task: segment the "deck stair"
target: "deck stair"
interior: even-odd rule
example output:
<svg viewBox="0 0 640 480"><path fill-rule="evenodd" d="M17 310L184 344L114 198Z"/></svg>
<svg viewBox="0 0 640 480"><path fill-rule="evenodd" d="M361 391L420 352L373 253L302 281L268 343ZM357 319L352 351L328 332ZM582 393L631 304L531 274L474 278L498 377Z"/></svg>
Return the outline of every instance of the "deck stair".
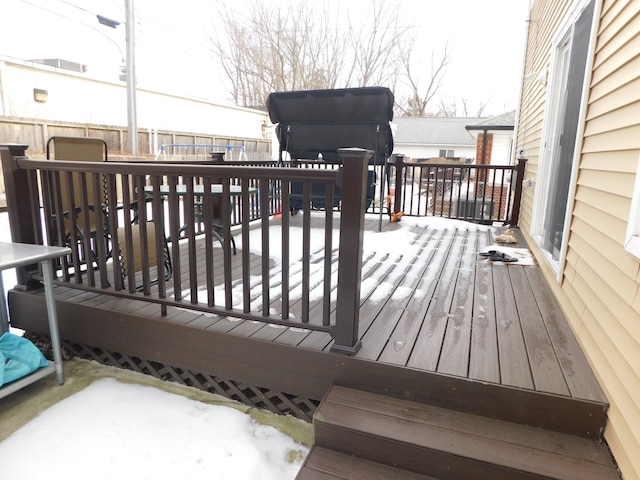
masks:
<svg viewBox="0 0 640 480"><path fill-rule="evenodd" d="M596 440L527 426L334 385L329 391L314 415L315 444L298 475L297 480L334 479L485 479L620 479L606 445Z"/></svg>

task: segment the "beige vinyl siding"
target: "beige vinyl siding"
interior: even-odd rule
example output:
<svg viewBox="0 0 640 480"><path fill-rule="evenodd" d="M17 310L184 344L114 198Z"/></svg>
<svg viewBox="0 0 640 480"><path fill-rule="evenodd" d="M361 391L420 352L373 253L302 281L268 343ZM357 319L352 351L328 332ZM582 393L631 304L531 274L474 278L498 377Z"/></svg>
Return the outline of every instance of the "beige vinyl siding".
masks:
<svg viewBox="0 0 640 480"><path fill-rule="evenodd" d="M640 150L640 0L602 0L597 35L588 95L574 198L572 203L567 250L560 283L543 257L539 256L541 266L611 403L605 436L619 464L625 479L640 479L640 343L640 261L625 250L624 245ZM526 178L536 178L543 129L547 88L526 81L523 86L518 129L517 146L524 149L529 162ZM532 23L545 24L534 36L530 30L524 73L535 71L551 61L551 44L562 18L571 6L572 0L537 0L532 7ZM524 189L521 228L525 234L530 231L533 208L533 189ZM532 248L539 255L539 250L534 244Z"/></svg>

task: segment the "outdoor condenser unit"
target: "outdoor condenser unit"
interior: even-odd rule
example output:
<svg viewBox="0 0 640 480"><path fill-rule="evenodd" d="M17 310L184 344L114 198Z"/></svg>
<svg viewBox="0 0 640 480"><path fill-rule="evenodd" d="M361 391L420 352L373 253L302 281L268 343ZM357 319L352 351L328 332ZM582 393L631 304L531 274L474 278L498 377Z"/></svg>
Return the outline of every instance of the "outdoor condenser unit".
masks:
<svg viewBox="0 0 640 480"><path fill-rule="evenodd" d="M454 209L456 217L468 219L481 219L486 220L490 219L493 214L494 204L492 199L488 198L482 198L471 197L467 198L459 198L454 201Z"/></svg>

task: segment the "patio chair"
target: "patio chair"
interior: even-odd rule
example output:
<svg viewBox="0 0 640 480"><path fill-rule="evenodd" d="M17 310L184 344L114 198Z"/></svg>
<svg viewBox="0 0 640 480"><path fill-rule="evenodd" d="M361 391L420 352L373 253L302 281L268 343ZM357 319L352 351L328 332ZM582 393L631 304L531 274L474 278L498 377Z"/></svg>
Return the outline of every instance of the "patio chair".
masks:
<svg viewBox="0 0 640 480"><path fill-rule="evenodd" d="M157 229L154 221L146 221L144 230L146 235L146 242L142 242L142 225L138 223L133 224L129 227L119 227L117 231L119 260L121 266L123 285L127 276L134 275L143 270L145 255L150 274L158 264L158 258L162 258L162 263L164 275L164 281L168 281L172 275L172 264L167 239L163 237L161 243L161 252L159 256L156 246ZM129 228L131 232L131 249L129 246L127 231ZM157 284L160 279L156 278L150 281L151 285ZM142 290L144 286L135 287L138 290Z"/></svg>
<svg viewBox="0 0 640 480"><path fill-rule="evenodd" d="M83 187L81 183L81 177L79 173L73 173L71 183L66 174L60 173L60 193L59 198L54 194L50 200L54 205L62 205L62 230L64 238L63 243L72 247L72 228L74 221L78 240L78 246L84 264L96 259L96 241L106 239L107 243L106 248L109 257L111 252L106 214L106 182L103 176L100 182L95 182L93 175L85 175L86 198L89 215L85 215L83 208ZM54 136L49 138L46 144L46 156L47 160L106 162L108 157L106 141L98 138ZM53 214L54 236L58 231L57 227L59 218ZM96 212L99 208L103 214L103 222L99 222ZM89 252L83 252L86 239L91 247ZM97 191L100 199L100 204L96 205L94 201ZM71 203L68 194L71 188L73 192Z"/></svg>

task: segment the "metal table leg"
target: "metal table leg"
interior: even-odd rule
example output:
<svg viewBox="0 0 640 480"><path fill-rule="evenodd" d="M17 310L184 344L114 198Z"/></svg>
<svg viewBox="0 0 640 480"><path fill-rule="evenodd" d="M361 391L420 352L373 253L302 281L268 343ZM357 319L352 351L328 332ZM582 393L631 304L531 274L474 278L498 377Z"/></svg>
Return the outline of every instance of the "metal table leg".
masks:
<svg viewBox="0 0 640 480"><path fill-rule="evenodd" d="M53 291L53 270L51 260L46 260L41 262L42 267L46 302L49 324L51 341L55 366L56 370L57 381L59 385L64 384L64 378L63 365L59 333L58 328L57 313Z"/></svg>

